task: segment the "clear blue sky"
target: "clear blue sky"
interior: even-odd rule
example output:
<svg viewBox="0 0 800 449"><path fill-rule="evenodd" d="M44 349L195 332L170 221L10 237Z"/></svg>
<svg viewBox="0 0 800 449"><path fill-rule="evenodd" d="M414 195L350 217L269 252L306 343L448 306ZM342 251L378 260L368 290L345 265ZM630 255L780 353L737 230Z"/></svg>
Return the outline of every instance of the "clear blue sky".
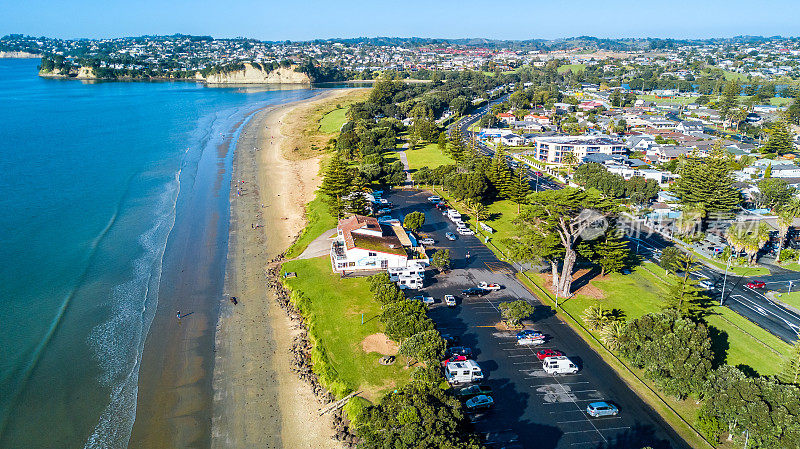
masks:
<svg viewBox="0 0 800 449"><path fill-rule="evenodd" d="M317 38L379 36L460 38L465 37L481 37L501 39L553 38L586 35L601 37L668 37L683 38L728 37L737 35L800 36L797 0L596 0L533 0L512 2L463 0L459 1L426 0L384 1L331 0L327 1L286 0L281 2L264 0L1 0L0 5L0 35L14 33L69 38L86 37L90 38L179 33L231 37L243 36L266 40L305 40Z"/></svg>

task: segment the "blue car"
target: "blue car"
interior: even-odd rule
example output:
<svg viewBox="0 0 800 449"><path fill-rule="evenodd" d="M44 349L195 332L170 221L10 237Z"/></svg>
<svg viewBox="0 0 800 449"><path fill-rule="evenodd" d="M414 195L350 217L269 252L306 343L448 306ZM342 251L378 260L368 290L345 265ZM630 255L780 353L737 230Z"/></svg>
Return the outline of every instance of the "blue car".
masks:
<svg viewBox="0 0 800 449"><path fill-rule="evenodd" d="M614 405L604 401L597 402L591 403L587 406L587 414L592 417L613 416L617 415L619 413L619 409Z"/></svg>

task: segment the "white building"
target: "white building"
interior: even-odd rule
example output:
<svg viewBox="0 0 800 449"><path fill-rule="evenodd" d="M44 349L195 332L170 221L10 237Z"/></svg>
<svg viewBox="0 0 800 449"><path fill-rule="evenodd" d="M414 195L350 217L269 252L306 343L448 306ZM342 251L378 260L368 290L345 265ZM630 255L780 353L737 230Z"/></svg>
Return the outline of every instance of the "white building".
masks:
<svg viewBox="0 0 800 449"><path fill-rule="evenodd" d="M578 161L591 154L621 155L627 154L627 148L623 143L608 136L562 136L540 137L535 138L535 150L532 155L538 160L553 163L561 163L563 155L569 152L574 153Z"/></svg>
<svg viewBox="0 0 800 449"><path fill-rule="evenodd" d="M331 245L330 255L333 271L344 274L358 272L385 271L396 268L406 268L416 266L427 266L429 262L423 247L415 245L400 225L382 225L376 218L358 215L354 215L347 218L339 220L336 237Z"/></svg>

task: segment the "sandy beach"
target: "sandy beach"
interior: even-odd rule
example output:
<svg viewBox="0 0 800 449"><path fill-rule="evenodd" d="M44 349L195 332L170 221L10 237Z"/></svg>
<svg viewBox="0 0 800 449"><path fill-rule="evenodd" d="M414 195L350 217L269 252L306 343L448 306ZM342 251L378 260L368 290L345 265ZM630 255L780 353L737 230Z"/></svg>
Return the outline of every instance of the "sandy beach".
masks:
<svg viewBox="0 0 800 449"><path fill-rule="evenodd" d="M238 304L227 302L222 307L216 335L216 358L213 378L214 408L212 423L212 448L251 447L274 448L331 448L342 447L333 439L330 416L319 417L320 405L309 387L291 370L290 351L292 339L299 331L275 302L265 284L265 269L268 261L286 250L305 225L304 206L312 199L319 182L319 157L297 160L285 159L283 149L290 147L291 137L283 134L288 115L298 108L308 108L328 99L347 95L347 90L326 91L308 100L265 109L256 113L245 126L236 147L231 195L231 215L229 249L225 283L226 297L236 296Z"/></svg>

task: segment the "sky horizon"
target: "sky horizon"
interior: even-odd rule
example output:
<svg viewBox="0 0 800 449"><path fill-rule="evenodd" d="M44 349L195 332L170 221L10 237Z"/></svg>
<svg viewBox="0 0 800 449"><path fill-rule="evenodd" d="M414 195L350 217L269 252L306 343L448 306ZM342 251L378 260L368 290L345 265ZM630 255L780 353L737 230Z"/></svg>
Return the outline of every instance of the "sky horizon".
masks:
<svg viewBox="0 0 800 449"><path fill-rule="evenodd" d="M210 35L216 38L243 37L269 41L370 37L417 37L446 39L477 38L505 40L552 39L586 36L602 38L667 38L684 39L727 38L741 35L798 37L800 29L792 14L785 14L797 6L792 0L763 0L757 7L743 0L674 0L667 6L661 2L651 5L629 0L610 0L600 3L584 0L575 0L565 5L557 5L547 1L535 0L504 4L500 7L473 0L454 2L430 2L407 0L402 7L350 0L337 2L303 1L294 3L248 0L232 0L225 3L208 0L176 0L168 2L154 0L126 1L74 0L67 2L52 0L32 0L3 6L0 10L0 35L19 34L70 39L83 38L109 38L173 34Z"/></svg>

